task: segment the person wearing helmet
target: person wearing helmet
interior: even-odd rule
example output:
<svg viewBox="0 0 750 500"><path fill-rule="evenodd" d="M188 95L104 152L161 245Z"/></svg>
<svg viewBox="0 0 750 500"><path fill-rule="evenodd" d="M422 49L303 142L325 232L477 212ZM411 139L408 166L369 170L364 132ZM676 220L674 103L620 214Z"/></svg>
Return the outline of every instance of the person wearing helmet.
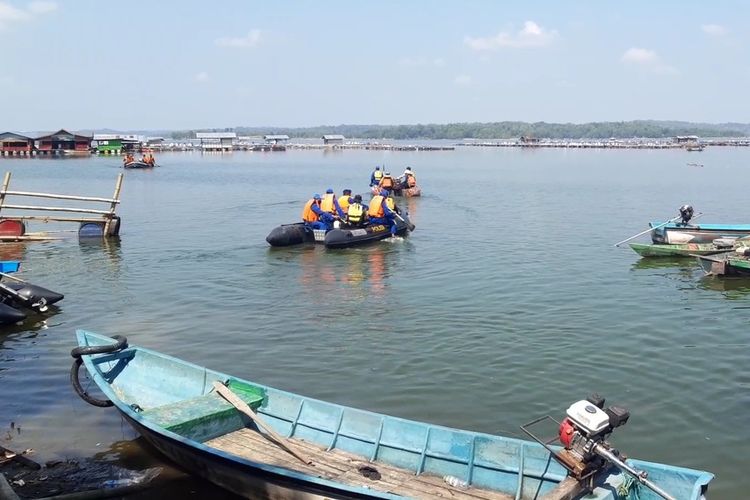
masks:
<svg viewBox="0 0 750 500"><path fill-rule="evenodd" d="M332 215L322 210L321 205L322 199L320 195L316 193L305 205L303 209L302 216L304 222L306 226L312 229L331 229L333 224L334 219Z"/></svg>
<svg viewBox="0 0 750 500"><path fill-rule="evenodd" d="M385 189L390 190L394 188L395 182L393 178L389 172L385 172L378 185L379 189Z"/></svg>
<svg viewBox="0 0 750 500"><path fill-rule="evenodd" d="M373 171L371 175L370 186L378 186L381 179L382 179L383 175L383 171L381 171L379 166L376 166L374 171Z"/></svg>
<svg viewBox="0 0 750 500"><path fill-rule="evenodd" d="M389 207L388 198L390 194L389 190L384 189L380 191L380 193L372 198L368 211L369 220L371 224L386 224L390 226L390 231L392 236L395 236L397 230L396 221L395 223L396 212ZM391 205L395 208L395 204Z"/></svg>
<svg viewBox="0 0 750 500"><path fill-rule="evenodd" d="M340 207L343 213L345 214L348 212L348 208L351 202L352 198L352 193L351 189L344 189L341 196L337 200Z"/></svg>
<svg viewBox="0 0 750 500"><path fill-rule="evenodd" d="M358 194L352 198L347 210L347 214L346 221L349 226L360 227L366 222L367 216L368 206L362 203L362 196Z"/></svg>

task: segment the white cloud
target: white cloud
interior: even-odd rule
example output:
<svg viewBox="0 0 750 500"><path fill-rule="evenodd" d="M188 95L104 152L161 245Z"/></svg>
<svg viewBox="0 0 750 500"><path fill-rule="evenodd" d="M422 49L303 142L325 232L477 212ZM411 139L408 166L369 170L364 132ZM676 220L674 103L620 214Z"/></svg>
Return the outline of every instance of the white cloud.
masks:
<svg viewBox="0 0 750 500"><path fill-rule="evenodd" d="M29 11L35 14L44 14L56 11L58 7L56 2L50 1L43 1L32 1L28 6Z"/></svg>
<svg viewBox="0 0 750 500"><path fill-rule="evenodd" d="M468 86L472 84L473 80L471 76L467 75L459 75L455 77L454 82L456 85L463 86Z"/></svg>
<svg viewBox="0 0 750 500"><path fill-rule="evenodd" d="M222 37L215 40L215 45L222 47L243 48L254 48L258 46L261 41L261 31L256 29L249 31L245 37Z"/></svg>
<svg viewBox="0 0 750 500"><path fill-rule="evenodd" d="M12 24L31 20L34 16L46 14L57 9L57 3L48 1L36 1L29 3L26 9L16 7L6 2L0 1L0 29Z"/></svg>
<svg viewBox="0 0 750 500"><path fill-rule="evenodd" d="M194 76L194 80L201 83L206 82L209 80L209 76L207 72L203 71L198 73Z"/></svg>
<svg viewBox="0 0 750 500"><path fill-rule="evenodd" d="M647 49L632 47L627 50L621 57L621 61L628 64L644 68L655 73L664 74L675 74L678 72L675 68L664 63L655 51Z"/></svg>
<svg viewBox="0 0 750 500"><path fill-rule="evenodd" d="M405 67L423 67L432 66L436 67L441 68L446 66L446 61L441 58L435 58L431 60L426 58L416 58L402 57L398 62L399 65Z"/></svg>
<svg viewBox="0 0 750 500"><path fill-rule="evenodd" d="M523 29L514 34L510 32L501 32L494 36L474 38L466 35L463 42L472 49L476 51L492 51L504 48L542 47L550 44L558 35L557 30L547 30L536 23L532 21L525 21Z"/></svg>
<svg viewBox="0 0 750 500"><path fill-rule="evenodd" d="M719 37L724 36L728 34L728 29L722 25L714 24L705 24L701 26L701 30L706 34L710 36L714 36Z"/></svg>

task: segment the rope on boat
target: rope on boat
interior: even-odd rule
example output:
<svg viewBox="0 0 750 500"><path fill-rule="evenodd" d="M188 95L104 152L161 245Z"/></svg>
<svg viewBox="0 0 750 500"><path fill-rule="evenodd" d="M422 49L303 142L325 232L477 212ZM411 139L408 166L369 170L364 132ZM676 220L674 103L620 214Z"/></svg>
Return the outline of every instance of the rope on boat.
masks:
<svg viewBox="0 0 750 500"><path fill-rule="evenodd" d="M631 500L640 500L639 488L640 484L635 478L627 474L626 474L623 482L619 485L617 489L617 493L619 497L624 498Z"/></svg>
<svg viewBox="0 0 750 500"><path fill-rule="evenodd" d="M80 346L72 349L71 355L75 360L71 368L70 375L70 381L76 393L85 401L93 406L102 407L108 407L113 406L112 401L98 399L92 396L82 387L79 377L79 372L82 361L81 356L88 355L110 353L120 351L128 346L127 337L117 335L112 337L116 342L113 344L98 346Z"/></svg>

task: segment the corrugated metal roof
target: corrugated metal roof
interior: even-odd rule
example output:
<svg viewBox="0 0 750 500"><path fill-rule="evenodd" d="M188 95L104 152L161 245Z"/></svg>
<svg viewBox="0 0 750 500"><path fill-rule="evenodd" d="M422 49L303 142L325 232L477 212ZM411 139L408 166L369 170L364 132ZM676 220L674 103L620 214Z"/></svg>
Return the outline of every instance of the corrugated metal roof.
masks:
<svg viewBox="0 0 750 500"><path fill-rule="evenodd" d="M237 134L234 132L199 132L195 134L197 139L233 139L237 137Z"/></svg>
<svg viewBox="0 0 750 500"><path fill-rule="evenodd" d="M7 132L3 133L0 133L0 140L9 139L17 139L29 141L33 140L32 138L15 133L11 132Z"/></svg>
<svg viewBox="0 0 750 500"><path fill-rule="evenodd" d="M290 136L286 135L265 135L264 138L266 140L288 140Z"/></svg>
<svg viewBox="0 0 750 500"><path fill-rule="evenodd" d="M333 134L331 135L323 135L322 139L323 138L325 140L343 140L346 138L342 135L338 134Z"/></svg>

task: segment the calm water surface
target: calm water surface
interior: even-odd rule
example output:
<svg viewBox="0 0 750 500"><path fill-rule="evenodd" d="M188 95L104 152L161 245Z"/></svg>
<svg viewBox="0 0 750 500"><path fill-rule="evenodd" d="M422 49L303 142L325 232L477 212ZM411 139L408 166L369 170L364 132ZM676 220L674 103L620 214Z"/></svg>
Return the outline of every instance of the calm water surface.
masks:
<svg viewBox="0 0 750 500"><path fill-rule="evenodd" d="M700 154L681 151L534 150L466 148L450 152L298 151L201 156L197 153L162 154L154 171L126 171L120 213L123 219L120 242L85 244L72 237L58 242L0 246L0 258L21 258L24 279L67 294L58 313L35 317L0 334L0 442L13 449L35 448L37 459L87 456L120 457L125 443L136 436L114 411L90 407L74 394L67 379L75 328L128 336L130 341L203 365L294 392L357 407L450 426L520 436L519 425L542 414L562 415L569 404L595 390L632 410L631 421L616 432L614 441L633 457L714 471L713 498L742 498L750 488L743 457L750 455L750 377L748 373L750 281L704 279L694 261L646 261L613 243L645 229L647 221L674 217L680 204L692 203L706 222L747 222L747 187L750 183L750 149L710 148ZM311 246L272 250L263 239L274 226L298 220L305 200L328 187L364 192L373 166L384 163L395 175L411 164L426 196L404 202L418 228L409 238L340 252ZM13 171L12 189L111 197L120 164L118 158L0 160L3 170Z"/></svg>

